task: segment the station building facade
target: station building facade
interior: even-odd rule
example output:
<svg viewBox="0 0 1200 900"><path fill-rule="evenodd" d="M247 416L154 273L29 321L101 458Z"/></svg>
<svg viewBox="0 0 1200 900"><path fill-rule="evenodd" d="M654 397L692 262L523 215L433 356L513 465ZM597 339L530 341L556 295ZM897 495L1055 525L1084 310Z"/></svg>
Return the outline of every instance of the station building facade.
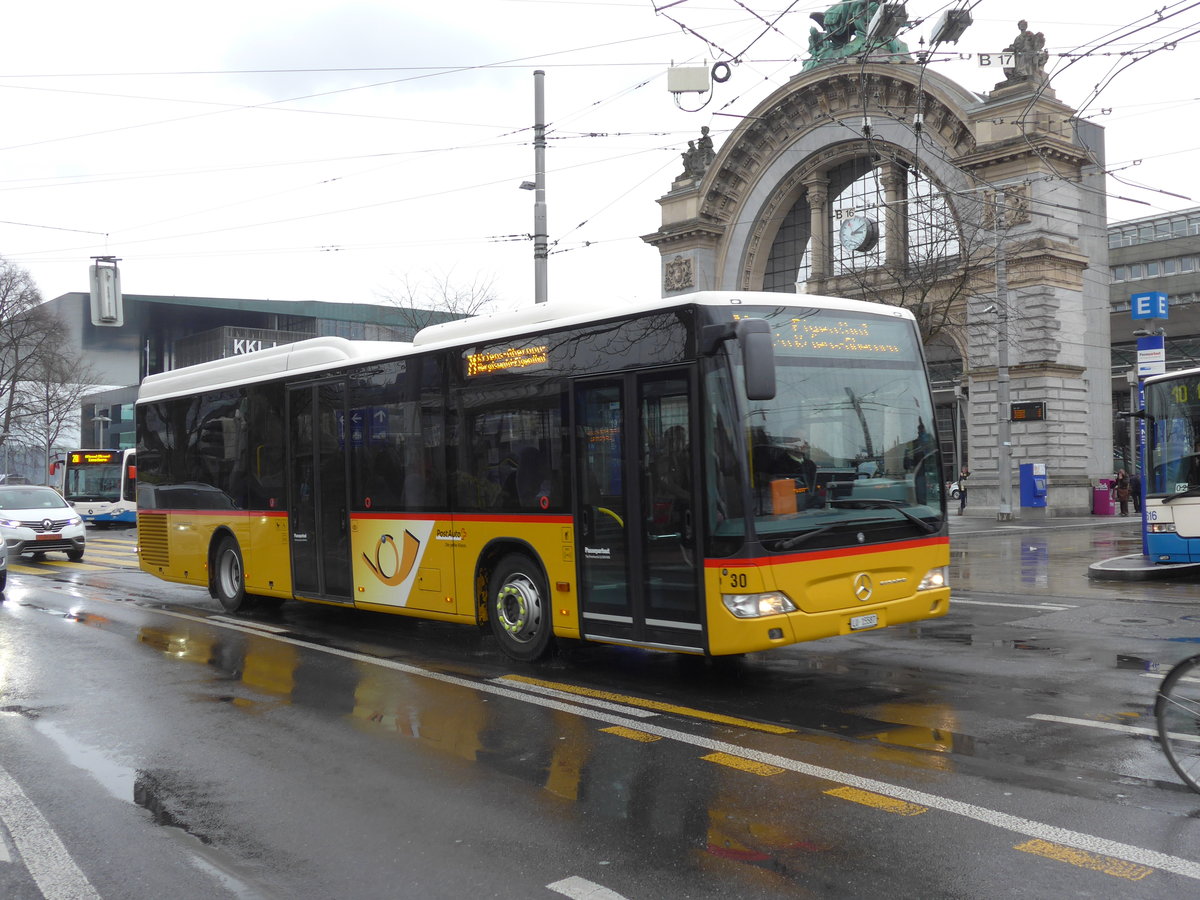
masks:
<svg viewBox="0 0 1200 900"><path fill-rule="evenodd" d="M1109 308L1109 246L1105 208L1103 131L1057 100L1037 59L979 96L908 56L894 55L879 62L863 55L808 67L756 106L707 157L685 156L685 169L661 198L662 226L642 239L660 251L663 296L708 289L802 292L878 300L912 309L922 327L950 473L960 461L972 468L971 505L981 512L1034 517L1089 514L1096 480L1111 473L1113 424L1109 317L1094 312ZM1051 494L1044 509L1017 510L1017 489L1002 490L1000 467L1007 449L1014 478L1020 462L1044 463ZM1020 410L1041 409L1040 415L1013 419Z"/></svg>

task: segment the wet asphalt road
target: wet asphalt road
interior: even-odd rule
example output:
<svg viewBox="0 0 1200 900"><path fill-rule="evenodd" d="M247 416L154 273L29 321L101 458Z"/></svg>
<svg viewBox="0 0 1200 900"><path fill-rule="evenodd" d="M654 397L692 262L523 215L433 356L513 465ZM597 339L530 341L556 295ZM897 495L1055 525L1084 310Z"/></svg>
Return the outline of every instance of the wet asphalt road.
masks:
<svg viewBox="0 0 1200 900"><path fill-rule="evenodd" d="M621 648L573 647L544 666L517 666L503 659L490 639L471 630L300 604L254 618L224 617L204 592L161 583L132 569L131 533L92 533L85 568L59 560L15 564L0 616L0 897L628 897L1182 897L1200 890L1200 797L1181 788L1149 734L1156 678L1200 642L1200 588L1187 583L1089 582L1088 564L1141 547L1134 520L1066 522L1044 529L957 517L952 523L954 603L946 618L734 660L707 662Z"/></svg>

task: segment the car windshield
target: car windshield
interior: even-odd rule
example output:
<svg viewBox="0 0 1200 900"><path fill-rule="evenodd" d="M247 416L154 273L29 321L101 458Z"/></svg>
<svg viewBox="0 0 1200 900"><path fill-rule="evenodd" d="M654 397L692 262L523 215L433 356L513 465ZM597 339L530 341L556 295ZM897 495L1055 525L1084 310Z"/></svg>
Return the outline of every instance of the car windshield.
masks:
<svg viewBox="0 0 1200 900"><path fill-rule="evenodd" d="M46 487L29 486L24 487L0 488L0 510L13 510L60 509L68 505L64 499L53 489Z"/></svg>
<svg viewBox="0 0 1200 900"><path fill-rule="evenodd" d="M746 525L773 549L789 550L823 534L830 540L847 529L870 534L876 526L910 528L917 534L931 533L941 526L943 503L939 452L933 430L936 424L916 330L908 319L891 316L782 307L742 310L742 314L767 319L774 335L777 393L770 401L747 401L739 432L749 454L751 493ZM714 516L718 529L742 530L746 526L732 517Z"/></svg>

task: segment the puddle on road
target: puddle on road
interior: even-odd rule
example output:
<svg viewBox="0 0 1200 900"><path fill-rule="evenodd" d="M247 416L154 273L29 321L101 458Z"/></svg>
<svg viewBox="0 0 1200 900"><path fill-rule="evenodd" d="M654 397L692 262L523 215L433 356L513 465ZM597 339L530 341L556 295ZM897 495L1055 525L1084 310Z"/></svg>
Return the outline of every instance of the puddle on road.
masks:
<svg viewBox="0 0 1200 900"><path fill-rule="evenodd" d="M1155 673L1160 671L1160 662L1139 656L1127 655L1118 654L1116 658L1116 668L1122 669L1142 671Z"/></svg>
<svg viewBox="0 0 1200 900"><path fill-rule="evenodd" d="M60 727L30 715L38 731L49 739L61 750L68 762L90 774L106 791L119 800L131 803L147 812L152 822L174 836L190 854L189 863L210 877L233 896L245 900L260 900L265 894L253 887L254 878L238 871L243 865L215 846L212 837L198 829L186 814L202 806L206 801L200 789L182 782L175 773L131 768L118 763L99 749L80 742ZM12 712L27 713L13 707Z"/></svg>
<svg viewBox="0 0 1200 900"><path fill-rule="evenodd" d="M1047 646L1035 639L1007 639L991 641L991 647L1048 653L1052 655L1066 653L1066 648L1055 646Z"/></svg>
<svg viewBox="0 0 1200 900"><path fill-rule="evenodd" d="M96 749L85 745L75 740L55 724L40 721L35 724L39 731L54 742L64 754L70 763L92 775L108 792L118 799L131 802L133 798L133 786L136 779L135 771L118 764Z"/></svg>

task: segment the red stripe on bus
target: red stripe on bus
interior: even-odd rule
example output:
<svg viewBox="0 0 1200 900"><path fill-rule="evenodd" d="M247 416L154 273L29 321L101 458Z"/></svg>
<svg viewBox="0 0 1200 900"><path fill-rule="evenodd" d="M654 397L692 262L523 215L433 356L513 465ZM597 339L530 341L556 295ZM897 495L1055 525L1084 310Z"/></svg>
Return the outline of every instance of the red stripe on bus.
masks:
<svg viewBox="0 0 1200 900"><path fill-rule="evenodd" d="M138 510L138 515L179 515L206 516L224 518L250 518L273 517L286 517L288 512L279 510L211 510L189 509L147 509L143 508Z"/></svg>
<svg viewBox="0 0 1200 900"><path fill-rule="evenodd" d="M510 523L525 524L548 523L559 525L574 523L574 519L568 515L524 514L477 514L377 512L352 512L350 518L364 520L413 520L448 521L474 523Z"/></svg>
<svg viewBox="0 0 1200 900"><path fill-rule="evenodd" d="M870 554L901 551L949 544L949 537L931 538L892 542L883 544L861 545L838 549L816 550L805 553L798 553L776 556L715 559L711 558L705 560L705 568L718 568L743 565L777 565L814 560L840 558L850 556L864 556Z"/></svg>
<svg viewBox="0 0 1200 900"><path fill-rule="evenodd" d="M491 514L469 515L442 513L368 512L351 512L350 519L373 520L416 520L470 522L482 523L491 522L503 522L523 524L538 523L573 524L573 518L567 515L523 514ZM275 510L252 511L238 510L148 509L140 509L139 515L186 515L232 518L287 517L287 511Z"/></svg>

